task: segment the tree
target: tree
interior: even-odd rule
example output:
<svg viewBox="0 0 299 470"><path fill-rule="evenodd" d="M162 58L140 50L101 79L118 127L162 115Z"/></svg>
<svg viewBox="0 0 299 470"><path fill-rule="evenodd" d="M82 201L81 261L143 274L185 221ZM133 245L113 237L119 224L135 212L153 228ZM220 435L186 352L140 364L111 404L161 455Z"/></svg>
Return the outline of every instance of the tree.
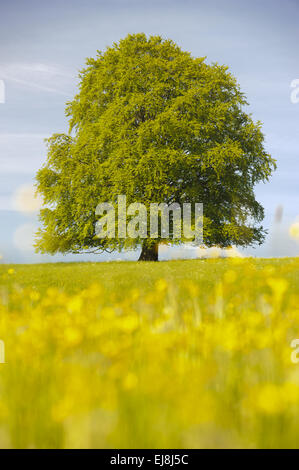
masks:
<svg viewBox="0 0 299 470"><path fill-rule="evenodd" d="M194 58L170 40L164 40L158 36L146 37L143 33L128 36L103 52L97 51L97 57L88 59L85 67L80 73L79 93L65 107L70 127L68 134L54 134L48 141L47 163L37 172L37 190L44 198L44 208L39 212L43 228L39 230L36 245L37 251L53 253L102 252L142 247L140 260L157 260L159 242L182 243L185 239L175 240L170 234L167 240L159 236L156 240L138 237L134 239L119 237L100 239L95 236L96 215L95 210L99 202L116 201L118 194L126 195L128 204L138 201L148 207L151 202L173 203L202 202L204 206L204 245L226 247L233 245L246 246L262 243L266 233L260 225L264 215L263 208L256 200L253 189L257 182L268 180L275 167L275 162L265 150L261 122L254 123L250 115L245 113L246 100L235 79L224 65L207 64L205 58Z"/></svg>

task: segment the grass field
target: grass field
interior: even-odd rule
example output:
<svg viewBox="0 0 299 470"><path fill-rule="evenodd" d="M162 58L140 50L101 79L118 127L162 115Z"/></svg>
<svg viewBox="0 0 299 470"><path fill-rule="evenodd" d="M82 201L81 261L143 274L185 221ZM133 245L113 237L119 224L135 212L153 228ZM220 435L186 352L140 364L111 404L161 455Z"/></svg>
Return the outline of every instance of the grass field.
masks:
<svg viewBox="0 0 299 470"><path fill-rule="evenodd" d="M236 258L142 263L131 262L46 264L40 265L0 265L0 337L5 347L5 363L0 365L0 446L17 448L82 447L115 448L156 448L299 447L299 365L291 361L291 341L299 336L299 259L244 259Z"/></svg>

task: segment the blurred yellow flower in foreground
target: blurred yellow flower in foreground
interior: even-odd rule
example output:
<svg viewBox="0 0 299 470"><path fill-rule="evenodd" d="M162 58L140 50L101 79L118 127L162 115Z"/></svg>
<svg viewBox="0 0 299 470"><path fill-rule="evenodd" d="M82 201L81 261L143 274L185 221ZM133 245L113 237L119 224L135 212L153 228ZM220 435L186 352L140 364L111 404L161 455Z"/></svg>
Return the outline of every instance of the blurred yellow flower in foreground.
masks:
<svg viewBox="0 0 299 470"><path fill-rule="evenodd" d="M282 278L268 278L266 281L272 290L275 296L280 299L286 291L288 286L288 283L286 279Z"/></svg>
<svg viewBox="0 0 299 470"><path fill-rule="evenodd" d="M163 292L167 289L168 285L166 280L164 279L160 279L157 281L156 282L155 286L157 291L159 292Z"/></svg>
<svg viewBox="0 0 299 470"><path fill-rule="evenodd" d="M181 275L158 278L150 265L147 274L153 273L149 283L139 281L124 288L119 285L109 289L96 283L71 293L57 288L39 288L35 277L36 286L23 288L15 283L22 280L22 266L18 276L10 279L7 268L2 268L7 280L7 287L2 286L0 294L0 339L5 343L5 365L0 364L0 446L28 448L41 447L81 447L137 448L236 447L286 447L296 445L299 431L299 371L291 360L291 340L299 337L299 295L296 282L299 265L297 261L285 262L284 268L276 269L267 260L259 269L254 261L244 259L241 263L225 259L194 261L194 271L187 280L182 269Z"/></svg>

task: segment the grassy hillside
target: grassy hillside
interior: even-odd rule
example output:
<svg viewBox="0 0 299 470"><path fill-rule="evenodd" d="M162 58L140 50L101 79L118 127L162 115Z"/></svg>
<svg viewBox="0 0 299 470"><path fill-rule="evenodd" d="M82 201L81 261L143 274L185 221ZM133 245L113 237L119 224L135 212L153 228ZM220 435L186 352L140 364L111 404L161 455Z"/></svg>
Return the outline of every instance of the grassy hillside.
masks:
<svg viewBox="0 0 299 470"><path fill-rule="evenodd" d="M124 262L0 266L0 337L5 347L5 364L0 364L0 447L116 447L149 448L228 447L298 447L299 424L299 365L291 361L291 341L299 336L299 259L263 260L237 258L146 263Z"/></svg>

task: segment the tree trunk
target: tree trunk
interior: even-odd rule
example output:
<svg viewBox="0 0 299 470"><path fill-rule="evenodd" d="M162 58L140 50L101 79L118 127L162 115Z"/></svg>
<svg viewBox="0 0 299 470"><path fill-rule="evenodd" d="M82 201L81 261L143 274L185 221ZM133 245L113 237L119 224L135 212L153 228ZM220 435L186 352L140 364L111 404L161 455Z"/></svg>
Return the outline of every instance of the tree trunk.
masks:
<svg viewBox="0 0 299 470"><path fill-rule="evenodd" d="M138 261L158 261L158 243L150 243L146 240L144 240L142 247L141 253L139 258Z"/></svg>

